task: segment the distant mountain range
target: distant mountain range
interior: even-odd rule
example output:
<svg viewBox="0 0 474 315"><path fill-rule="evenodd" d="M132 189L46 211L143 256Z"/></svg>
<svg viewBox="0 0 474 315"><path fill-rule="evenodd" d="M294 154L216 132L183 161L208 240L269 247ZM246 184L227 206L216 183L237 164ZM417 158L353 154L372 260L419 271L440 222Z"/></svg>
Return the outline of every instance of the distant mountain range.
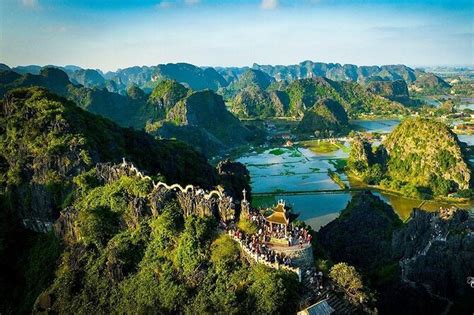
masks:
<svg viewBox="0 0 474 315"><path fill-rule="evenodd" d="M306 61L298 65L284 66L263 66L254 64L252 68L205 68L183 63L128 68L106 73L95 69L84 69L71 65L62 67L54 66L43 67L34 65L11 68L4 64L0 64L0 96L15 88L38 86L43 87L74 102L82 108L110 119L122 126L146 131L158 137L179 139L192 145L201 152L209 156L255 139L257 131L252 131L242 125L238 118L261 118L282 117L303 118L308 109L313 108L327 111L325 107L313 107L320 101L329 98L341 105L349 118L356 118L364 114L374 115L406 114L414 103L409 97L408 86L415 92L447 89L451 86L438 76L401 65L361 67L350 65L328 64ZM320 117L320 111L306 119L306 132L314 127L314 117Z"/></svg>
<svg viewBox="0 0 474 315"><path fill-rule="evenodd" d="M268 84L274 81L279 82L284 81L291 82L298 79L322 77L337 81L349 81L363 83L370 81L389 81L404 80L408 86L412 84L420 77L427 73L420 69L413 69L404 65L360 66L346 64L305 61L295 65L263 65L255 64L251 67L199 67L188 63L162 64L154 66L136 66L105 73L96 69L84 69L73 65L63 66L44 66L48 67L57 67L67 73L72 83L80 84L86 87L93 87L106 88L110 91L125 94L127 88L131 85L137 85L146 92L150 92L159 81L165 79L175 80L194 90L211 89L215 91L226 88L237 89L242 82L237 83L243 75L249 75L248 69L260 70L267 75L267 79L261 76L257 79L262 82L266 80ZM13 67L11 70L21 74L29 73L38 75L43 67L35 65ZM0 70L10 70L8 66L0 63ZM445 82L441 78L437 77L441 81Z"/></svg>

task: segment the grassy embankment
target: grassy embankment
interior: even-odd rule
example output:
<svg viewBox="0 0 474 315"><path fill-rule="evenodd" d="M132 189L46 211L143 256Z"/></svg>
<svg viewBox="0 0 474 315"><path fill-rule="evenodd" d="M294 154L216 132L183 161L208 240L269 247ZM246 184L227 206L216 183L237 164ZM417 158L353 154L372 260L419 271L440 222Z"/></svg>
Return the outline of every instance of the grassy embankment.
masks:
<svg viewBox="0 0 474 315"><path fill-rule="evenodd" d="M441 196L436 196L430 199L426 199L409 196L404 194L399 190L395 190L384 186L378 185L373 185L365 183L362 178L358 176L353 172L349 170L346 170L346 173L350 182L351 182L351 187L354 187L354 182L357 188L363 188L380 191L386 194L411 200L434 202L439 202L441 206L447 207L448 206L456 206L461 208L466 207L470 207L470 199L466 198Z"/></svg>
<svg viewBox="0 0 474 315"><path fill-rule="evenodd" d="M341 189L345 190L349 187L345 184L347 183L344 183L339 174L331 170L328 170L328 175Z"/></svg>

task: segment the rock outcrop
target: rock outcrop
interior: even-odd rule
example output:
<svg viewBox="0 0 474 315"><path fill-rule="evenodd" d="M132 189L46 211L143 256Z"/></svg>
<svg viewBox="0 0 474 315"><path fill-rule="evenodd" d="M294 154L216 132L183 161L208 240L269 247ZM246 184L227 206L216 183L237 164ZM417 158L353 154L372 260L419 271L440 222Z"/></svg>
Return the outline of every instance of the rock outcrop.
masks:
<svg viewBox="0 0 474 315"><path fill-rule="evenodd" d="M402 271L402 277L405 282L413 282L427 286L432 294L446 297L458 303L469 301L469 297L472 297L472 288L467 282L467 277L474 275L474 219L467 210L457 209L441 209L443 212L431 213L420 210L415 210L412 215L411 220L400 230L395 233L392 242L392 252L394 257L399 260ZM447 211L453 212L448 216L442 214ZM471 299L471 307L474 306Z"/></svg>
<svg viewBox="0 0 474 315"><path fill-rule="evenodd" d="M464 150L455 134L444 123L424 118L409 118L399 124L373 153L370 144L358 135L354 137L353 144L348 161L348 168L363 180L370 184L379 184L392 190L397 190L408 196L419 198L434 196L445 196L453 192L470 189L471 185L471 168L466 159Z"/></svg>
<svg viewBox="0 0 474 315"><path fill-rule="evenodd" d="M274 91L268 92L257 87L250 87L238 93L231 103L231 109L234 114L242 118L259 118L282 117L286 115L289 107L289 97L284 91Z"/></svg>
<svg viewBox="0 0 474 315"><path fill-rule="evenodd" d="M389 99L395 101L405 104L409 103L410 101L408 88L406 82L403 80L398 80L394 81L372 81L367 84L367 89L371 92L380 95Z"/></svg>
<svg viewBox="0 0 474 315"><path fill-rule="evenodd" d="M431 73L427 73L421 75L415 80L413 84L416 88L421 89L421 91L427 90L428 91L433 91L446 89L451 87L448 83L441 78Z"/></svg>

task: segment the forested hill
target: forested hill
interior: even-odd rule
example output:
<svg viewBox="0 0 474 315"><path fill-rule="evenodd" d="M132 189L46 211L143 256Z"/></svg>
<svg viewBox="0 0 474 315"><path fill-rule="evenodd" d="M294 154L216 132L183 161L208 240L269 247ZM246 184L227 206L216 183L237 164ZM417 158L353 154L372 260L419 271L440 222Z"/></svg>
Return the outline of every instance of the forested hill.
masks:
<svg viewBox="0 0 474 315"><path fill-rule="evenodd" d="M170 191L155 190L152 181L196 185L200 188L209 189L221 185L228 196L240 199L242 190L250 191L248 172L242 164L225 161L218 164L217 173L200 154L181 142L155 139L146 133L123 128L106 119L84 111L73 103L42 88L19 88L6 93L0 104L0 243L0 309L7 314L26 314L40 312L47 310L62 313L159 312L163 313L192 312L229 313L236 310L244 314L252 310L262 313L281 313L288 310L294 311L298 300L297 277L291 273L273 270L260 266L252 267L239 260L239 246L226 236L219 237L215 216L207 214L198 216L198 211ZM125 158L150 177L137 176L131 168L121 169ZM55 226L55 232L36 234L23 228L46 232L60 211L65 211ZM194 190L187 197L195 197Z"/></svg>
<svg viewBox="0 0 474 315"><path fill-rule="evenodd" d="M314 62L308 60L295 65L264 65L254 64L251 68L263 71L277 80L293 81L294 80L322 76L332 80L343 81L363 82L370 78L380 80L388 80L392 81L401 79L411 84L423 71L411 68L404 65L363 66L359 66L348 64ZM223 74L227 73L228 68L218 69L219 73ZM230 68L234 73L238 73L240 68ZM240 71L246 71L242 67Z"/></svg>
<svg viewBox="0 0 474 315"><path fill-rule="evenodd" d="M462 194L472 187L472 170L466 158L465 152L456 135L444 123L434 120L422 118L408 118L396 127L385 140L374 152L370 144L363 136L357 135L352 139L351 151L348 161L349 169L369 184L378 184L387 189L400 191L405 195L418 198L426 198L434 196L446 196L451 193L457 192Z"/></svg>
<svg viewBox="0 0 474 315"><path fill-rule="evenodd" d="M207 163L205 158L184 144L176 141L162 140L158 141L146 133L122 128L110 121L86 112L71 102L39 88L29 88L11 91L3 98L0 119L1 134L0 139L1 185L7 187L13 202L21 217L34 221L49 222L55 219L62 204L70 198L73 184L72 178L80 173L89 169L99 162L119 162L124 158L132 161L147 173L154 176L159 176L172 183L195 184L205 187L213 187L217 182L217 174Z"/></svg>
<svg viewBox="0 0 474 315"><path fill-rule="evenodd" d="M143 128L145 123L140 115L146 102L126 96L110 92L105 89L94 89L72 84L65 72L56 68L43 68L39 74L32 74L28 73L21 75L11 71L0 71L0 96L2 96L9 90L20 87L27 87L38 86L46 88L54 93L67 98L73 101L79 106L93 113L101 115L108 118L125 127L134 127L138 129Z"/></svg>
<svg viewBox="0 0 474 315"><path fill-rule="evenodd" d="M361 114L400 114L407 113L408 109L402 104L396 101L399 100L396 96L393 100L380 95L379 90L373 91L357 83L353 82L334 81L323 77L313 77L315 78L298 79L287 85L283 84L282 85L272 84L266 90L254 83L239 92L234 98L230 100L230 110L239 117L247 118L250 117L258 117L263 118L275 116L281 116L302 117L305 111L323 99L330 98L340 103L351 117L356 117ZM409 99L407 90L404 98Z"/></svg>
<svg viewBox="0 0 474 315"><path fill-rule="evenodd" d="M418 186L434 186L435 192L440 192L435 189L436 184L444 183L448 186L447 191L470 188L471 176L471 171L466 159L462 148L456 135L443 123L432 120L419 118L417 119L408 119L395 128L383 144L387 151L389 157L388 168L389 176L395 180L401 181L409 179L414 184Z"/></svg>
<svg viewBox="0 0 474 315"><path fill-rule="evenodd" d="M199 150L209 155L214 154L224 149L247 142L252 136L248 130L240 124L240 121L227 111L222 98L211 90L207 91L194 92L175 81L163 80L156 85L151 94L147 94L141 89L135 85L129 86L126 95L110 92L105 89L89 88L71 83L66 73L56 68L43 68L38 75L28 74L21 75L9 70L0 71L0 96L5 94L9 90L20 87L41 86L74 102L82 108L110 119L122 126L143 129L149 125L146 129L155 134L165 138L176 138L192 145Z"/></svg>

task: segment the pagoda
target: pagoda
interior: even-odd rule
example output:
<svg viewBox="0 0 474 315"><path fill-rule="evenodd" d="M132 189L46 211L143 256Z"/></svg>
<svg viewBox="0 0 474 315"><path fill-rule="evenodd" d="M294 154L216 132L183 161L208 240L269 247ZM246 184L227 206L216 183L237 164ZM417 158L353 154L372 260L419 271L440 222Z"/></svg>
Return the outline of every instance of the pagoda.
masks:
<svg viewBox="0 0 474 315"><path fill-rule="evenodd" d="M283 200L279 200L277 204L270 215L265 218L268 223L269 223L270 227L270 228L273 232L275 225L280 226L284 228L286 234L289 224L298 216L292 213L291 212L289 208L288 208Z"/></svg>

